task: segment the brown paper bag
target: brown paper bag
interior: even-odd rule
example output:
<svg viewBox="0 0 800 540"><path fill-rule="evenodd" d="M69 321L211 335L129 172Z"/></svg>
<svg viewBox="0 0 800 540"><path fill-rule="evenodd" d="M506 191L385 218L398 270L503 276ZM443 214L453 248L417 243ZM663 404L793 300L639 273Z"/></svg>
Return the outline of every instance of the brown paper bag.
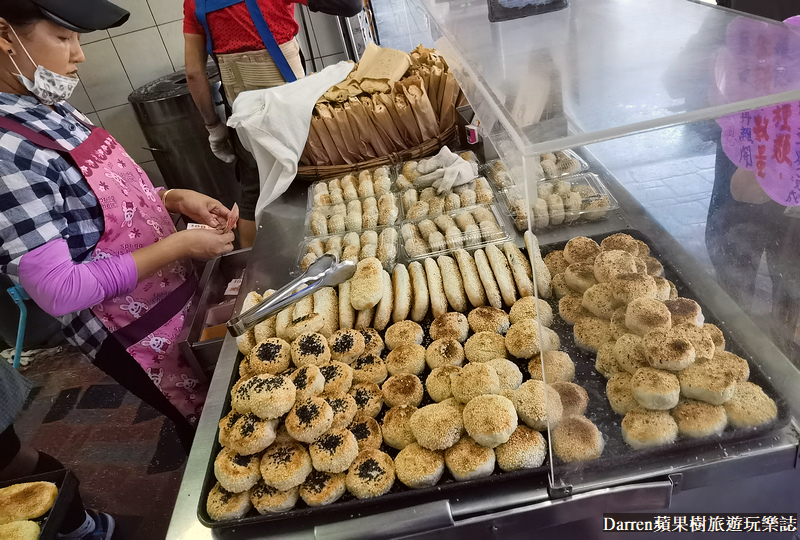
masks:
<svg viewBox="0 0 800 540"><path fill-rule="evenodd" d="M373 111L374 117L380 124L384 131L391 140L396 151L402 150L406 147L406 143L395 125L389 112L377 96L373 96Z"/></svg>
<svg viewBox="0 0 800 540"><path fill-rule="evenodd" d="M428 140L434 138L438 135L438 121L426 92L423 80L418 76L408 77L399 83L403 90L404 94L412 109L421 133L423 140Z"/></svg>
<svg viewBox="0 0 800 540"><path fill-rule="evenodd" d="M434 99L431 99L431 95L435 97L435 94L431 94L431 67L427 66L422 66L415 75L419 76L422 79L423 87L428 95L431 104L434 109L434 113L437 114L437 122L438 120L438 114L436 113L437 109L436 105L433 103Z"/></svg>
<svg viewBox="0 0 800 540"><path fill-rule="evenodd" d="M357 129L356 135L374 152L374 157L380 157L392 153L384 143L382 138L375 127L372 121L371 116L358 98L354 97L349 100L350 110ZM351 128L353 124L351 121Z"/></svg>
<svg viewBox="0 0 800 540"><path fill-rule="evenodd" d="M362 96L360 99L363 107L369 118L377 136L377 139L381 141L385 151L381 156L385 156L399 150L386 132L383 126L376 116L375 114L374 105L372 98L368 96Z"/></svg>
<svg viewBox="0 0 800 540"><path fill-rule="evenodd" d="M376 94L389 113L395 126L400 134L405 148L410 148L412 145L412 140L411 135L402 122L395 106L395 92L393 91L389 94Z"/></svg>
<svg viewBox="0 0 800 540"><path fill-rule="evenodd" d="M321 140L313 124L309 126L309 132L306 145L304 149L304 156L307 155L311 164L319 166L332 164L329 158Z"/></svg>
<svg viewBox="0 0 800 540"><path fill-rule="evenodd" d="M444 132L456 123L456 111L455 107L460 89L452 73L448 71L445 75L443 97L442 96L439 124L440 132Z"/></svg>
<svg viewBox="0 0 800 540"><path fill-rule="evenodd" d="M345 110L340 104L338 104L331 107L333 111L334 117L342 135L342 140L348 153L353 157L354 157L356 162L365 160L360 151L356 138L352 132Z"/></svg>
<svg viewBox="0 0 800 540"><path fill-rule="evenodd" d="M366 127L361 127L349 99L348 101L342 104L346 118L349 124L350 130L355 139L358 148L358 152L362 160L374 159L377 155L369 142L371 134L368 132Z"/></svg>
<svg viewBox="0 0 800 540"><path fill-rule="evenodd" d="M326 159L326 164L339 165L345 164L345 161L339 152L328 130L324 120L319 115L315 114L312 116L311 129L315 132L321 143L325 151Z"/></svg>
<svg viewBox="0 0 800 540"><path fill-rule="evenodd" d="M413 112L401 88L395 94L395 106L399 117L408 132L412 142L412 146L416 146L422 143L423 139L420 129Z"/></svg>
<svg viewBox="0 0 800 540"><path fill-rule="evenodd" d="M434 66L430 68L430 82L426 89L430 101L433 107L438 121L440 112L441 102L439 99L439 86L442 74L441 70Z"/></svg>
<svg viewBox="0 0 800 540"><path fill-rule="evenodd" d="M341 156L348 165L358 161L357 156L352 155L347 147L344 143L344 137L337 121L336 121L332 107L328 104L317 104L316 109L320 117L324 122L326 128L327 128L332 140Z"/></svg>

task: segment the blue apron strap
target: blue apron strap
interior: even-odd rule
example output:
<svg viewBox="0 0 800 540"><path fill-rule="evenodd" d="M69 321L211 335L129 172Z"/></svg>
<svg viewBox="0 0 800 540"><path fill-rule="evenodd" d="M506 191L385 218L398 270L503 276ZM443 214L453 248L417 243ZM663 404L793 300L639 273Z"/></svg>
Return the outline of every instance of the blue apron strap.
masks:
<svg viewBox="0 0 800 540"><path fill-rule="evenodd" d="M257 3L257 0L244 0L247 6L254 24L267 50L286 82L290 83L297 80L295 75L269 28Z"/></svg>
<svg viewBox="0 0 800 540"><path fill-rule="evenodd" d="M196 6L195 15L203 28L206 35L206 48L209 55L213 56L213 49L211 33L207 21L207 14L242 2L243 0L196 0Z"/></svg>

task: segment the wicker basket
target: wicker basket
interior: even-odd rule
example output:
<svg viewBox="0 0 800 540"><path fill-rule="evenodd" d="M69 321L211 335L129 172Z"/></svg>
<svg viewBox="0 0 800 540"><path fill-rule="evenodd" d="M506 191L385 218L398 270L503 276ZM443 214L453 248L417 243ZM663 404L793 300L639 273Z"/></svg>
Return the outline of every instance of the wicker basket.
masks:
<svg viewBox="0 0 800 540"><path fill-rule="evenodd" d="M352 164L317 166L300 166L296 176L298 180L313 181L322 179L339 177L362 170L388 165L394 165L406 161L419 159L434 154L443 146L448 145L452 146L457 140L456 126L454 125L437 137L426 141L415 147L370 160Z"/></svg>

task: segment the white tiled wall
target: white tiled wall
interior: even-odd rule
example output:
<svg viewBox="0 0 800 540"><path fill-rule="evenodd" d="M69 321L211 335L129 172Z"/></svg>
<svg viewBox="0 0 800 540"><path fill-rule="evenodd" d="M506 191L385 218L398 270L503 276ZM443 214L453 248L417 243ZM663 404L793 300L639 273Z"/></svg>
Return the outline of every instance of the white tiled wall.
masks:
<svg viewBox="0 0 800 540"><path fill-rule="evenodd" d="M150 152L144 148L147 144L136 119L135 114L127 99L129 94L140 86L184 67L183 35L182 30L183 0L113 0L119 5L131 12L131 17L123 26L107 31L101 31L84 34L81 38L86 60L79 68L81 82L69 102L87 115L90 120L111 132L122 144L134 159L138 161L156 184L164 184Z"/></svg>
<svg viewBox="0 0 800 540"><path fill-rule="evenodd" d="M163 181L150 152L143 148L147 145L127 98L133 90L155 79L184 68L183 0L113 0L119 5L131 12L130 19L120 28L84 34L81 39L86 60L79 68L81 82L69 102L93 120L113 134L150 175L155 184ZM305 10L311 45L309 50L302 23L298 37L307 61L308 70L313 71L312 57L316 60L317 70L345 58L344 49L335 17L312 13L298 3L296 8ZM299 12L296 18L301 21Z"/></svg>

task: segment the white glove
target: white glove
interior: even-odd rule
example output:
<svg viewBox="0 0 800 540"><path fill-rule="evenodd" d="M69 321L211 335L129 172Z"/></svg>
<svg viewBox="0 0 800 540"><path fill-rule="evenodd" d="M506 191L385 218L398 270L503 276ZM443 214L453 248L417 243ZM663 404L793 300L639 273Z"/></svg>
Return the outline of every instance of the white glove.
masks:
<svg viewBox="0 0 800 540"><path fill-rule="evenodd" d="M454 187L468 183L477 177L477 166L460 158L456 163L445 168L443 177L433 182L433 185L439 194L449 191Z"/></svg>
<svg viewBox="0 0 800 540"><path fill-rule="evenodd" d="M436 156L427 159L419 162L417 166L417 171L422 175L430 173L438 169L444 168L454 164L457 160L461 159L458 155L454 154L447 146L443 146Z"/></svg>
<svg viewBox="0 0 800 540"><path fill-rule="evenodd" d="M210 148L216 157L226 163L231 163L235 161L236 157L229 136L228 128L223 122L219 122L211 127L205 126L209 133L209 138Z"/></svg>

